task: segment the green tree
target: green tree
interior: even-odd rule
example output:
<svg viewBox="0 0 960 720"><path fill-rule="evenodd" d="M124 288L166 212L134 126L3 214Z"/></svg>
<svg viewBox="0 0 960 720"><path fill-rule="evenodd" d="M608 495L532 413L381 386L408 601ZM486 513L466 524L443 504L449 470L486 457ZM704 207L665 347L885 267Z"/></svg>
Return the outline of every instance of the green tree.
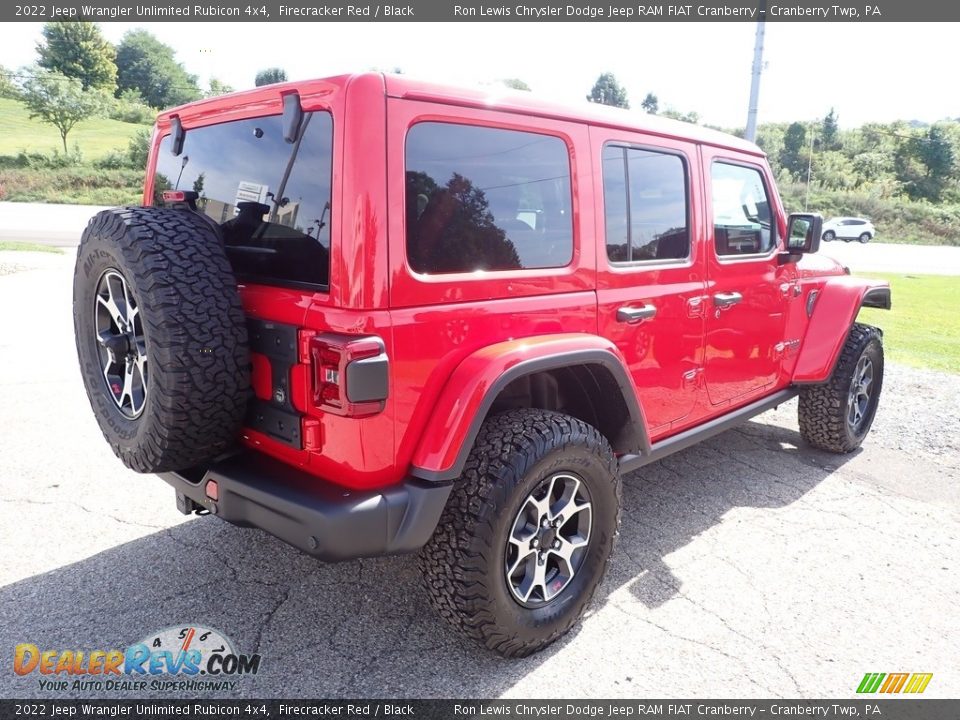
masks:
<svg viewBox="0 0 960 720"><path fill-rule="evenodd" d="M676 110L672 108L668 108L661 113L661 116L694 124L699 123L699 115L696 111L691 111L684 113Z"/></svg>
<svg viewBox="0 0 960 720"><path fill-rule="evenodd" d="M67 77L59 73L36 69L23 85L21 99L29 110L31 118L37 117L42 121L53 125L59 130L65 154L68 154L67 143L67 135L77 123L94 115L104 107L106 99L102 92L94 89L84 90L82 83L79 79Z"/></svg>
<svg viewBox="0 0 960 720"><path fill-rule="evenodd" d="M507 87L515 90L524 91L531 91L530 86L523 80L516 78L507 78L500 81Z"/></svg>
<svg viewBox="0 0 960 720"><path fill-rule="evenodd" d="M103 36L95 23L81 21L47 22L42 29L43 39L37 44L38 64L45 69L80 80L84 89L97 88L112 92L116 86L117 77L116 50Z"/></svg>
<svg viewBox="0 0 960 720"><path fill-rule="evenodd" d="M617 81L613 73L606 72L599 76L590 93L586 98L590 102L628 109L630 106L626 90Z"/></svg>
<svg viewBox="0 0 960 720"><path fill-rule="evenodd" d="M658 97L652 93L647 93L640 106L648 113L654 115L658 113L659 105Z"/></svg>
<svg viewBox="0 0 960 720"><path fill-rule="evenodd" d="M932 125L924 134L916 136L901 144L895 156L895 166L898 179L903 185L905 191L911 199L923 199L939 202L953 177L955 168L956 154L945 129L940 125Z"/></svg>
<svg viewBox="0 0 960 720"><path fill-rule="evenodd" d="M824 118L821 125L821 138L823 145L826 150L838 150L841 146L839 140L839 129L836 115L833 107Z"/></svg>
<svg viewBox="0 0 960 720"><path fill-rule="evenodd" d="M215 77L210 79L209 85L209 89L205 95L207 97L212 97L226 94L234 92L234 88Z"/></svg>
<svg viewBox="0 0 960 720"><path fill-rule="evenodd" d="M174 51L171 47L161 42L146 30L136 29L126 33L117 49L117 82L119 91L130 89L137 90L148 104L157 108L165 108L199 99L202 94L198 85L196 76L188 73L182 64L176 61Z"/></svg>
<svg viewBox="0 0 960 720"><path fill-rule="evenodd" d="M780 166L788 172L795 178L800 176L805 169L806 165L805 151L807 142L805 125L798 122L793 122L788 127L784 135L783 144L779 158Z"/></svg>
<svg viewBox="0 0 960 720"><path fill-rule="evenodd" d="M0 65L0 98L17 98L19 95L19 89L13 80L15 74L2 65Z"/></svg>
<svg viewBox="0 0 960 720"><path fill-rule="evenodd" d="M277 83L286 82L288 79L286 72L281 68L277 67L273 67L259 71L256 75L254 84L258 87Z"/></svg>

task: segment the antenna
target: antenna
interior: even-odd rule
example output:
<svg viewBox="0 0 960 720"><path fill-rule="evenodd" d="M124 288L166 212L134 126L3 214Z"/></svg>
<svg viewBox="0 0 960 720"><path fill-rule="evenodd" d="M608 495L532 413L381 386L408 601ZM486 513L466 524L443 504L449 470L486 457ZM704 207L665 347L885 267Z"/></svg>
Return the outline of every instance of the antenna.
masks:
<svg viewBox="0 0 960 720"><path fill-rule="evenodd" d="M761 20L757 22L752 73L750 96L745 134L745 139L751 142L755 142L761 73L763 69L763 46L765 27L766 0L759 0L759 11Z"/></svg>

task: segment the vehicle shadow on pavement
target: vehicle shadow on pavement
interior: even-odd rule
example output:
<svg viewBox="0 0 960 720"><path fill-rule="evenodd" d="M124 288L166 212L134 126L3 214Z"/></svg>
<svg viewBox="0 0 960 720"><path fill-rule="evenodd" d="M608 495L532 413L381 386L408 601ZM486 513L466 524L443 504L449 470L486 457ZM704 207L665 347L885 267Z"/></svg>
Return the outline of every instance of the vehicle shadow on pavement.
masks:
<svg viewBox="0 0 960 720"><path fill-rule="evenodd" d="M508 691L518 680L576 640L577 630L544 652L523 660L505 660L462 640L430 610L413 556L374 559L333 565L320 563L258 530L240 529L206 516L125 543L82 561L0 588L0 646L11 650L18 642L32 642L45 649L121 649L162 628L193 623L222 630L240 652L262 654L260 673L243 678L235 692L214 694L220 697L493 697ZM614 594L626 588L640 603L631 603L634 611L656 608L684 593L665 558L717 526L735 508L779 509L799 500L847 459L806 448L794 430L754 421L636 472L624 481L622 531L607 578L597 594L591 613L600 611ZM0 697L50 697L38 689L36 674L20 678L9 672L0 675ZM735 549L717 548L717 560L729 566L717 572L737 573ZM131 697L129 692L69 693L89 697ZM115 517L116 522L141 520Z"/></svg>

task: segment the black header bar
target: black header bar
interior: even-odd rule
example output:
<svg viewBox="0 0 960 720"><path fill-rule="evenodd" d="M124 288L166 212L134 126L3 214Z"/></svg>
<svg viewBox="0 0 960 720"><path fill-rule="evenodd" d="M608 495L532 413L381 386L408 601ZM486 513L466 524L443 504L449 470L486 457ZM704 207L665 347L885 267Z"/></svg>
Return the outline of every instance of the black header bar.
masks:
<svg viewBox="0 0 960 720"><path fill-rule="evenodd" d="M180 0L42 0L33 4L0 3L0 21L90 20L100 22L196 21L265 22L499 22L503 21L520 22L755 22L759 20L774 22L960 22L960 3L937 0L767 0L703 0L689 4L616 0L597 2L543 0L524 3L490 0L399 0L387 3L362 0L214 0L195 2Z"/></svg>

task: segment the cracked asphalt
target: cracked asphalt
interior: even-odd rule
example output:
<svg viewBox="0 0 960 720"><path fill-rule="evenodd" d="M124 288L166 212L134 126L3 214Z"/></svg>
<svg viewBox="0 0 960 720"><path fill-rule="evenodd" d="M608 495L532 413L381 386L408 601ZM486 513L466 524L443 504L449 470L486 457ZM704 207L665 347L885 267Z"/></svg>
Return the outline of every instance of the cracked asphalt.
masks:
<svg viewBox="0 0 960 720"><path fill-rule="evenodd" d="M926 696L955 698L960 692L958 631L960 534L960 377L890 365L875 429L860 452L842 458L804 448L797 432L795 402L625 478L622 531L607 578L581 627L545 652L525 660L504 660L462 641L431 613L412 556L324 565L256 530L237 529L214 518L184 518L175 510L173 491L160 480L126 471L103 442L84 395L76 365L70 307L72 254L0 253L0 361L0 697L44 697L35 676L18 677L9 669L14 645L22 641L60 650L121 648L161 628L193 622L224 631L241 651L262 653L261 672L242 681L238 694L250 697L850 697L865 672L933 672Z"/></svg>

